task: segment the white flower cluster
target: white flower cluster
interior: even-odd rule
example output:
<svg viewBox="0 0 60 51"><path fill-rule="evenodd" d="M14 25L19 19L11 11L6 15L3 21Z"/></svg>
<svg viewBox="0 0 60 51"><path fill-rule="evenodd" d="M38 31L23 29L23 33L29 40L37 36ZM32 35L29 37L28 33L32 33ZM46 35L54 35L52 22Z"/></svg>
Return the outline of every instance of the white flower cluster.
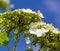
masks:
<svg viewBox="0 0 60 51"><path fill-rule="evenodd" d="M38 14L40 17L40 18L44 18L43 14L38 10L37 12L30 10L32 9L19 9L20 12L22 10L23 12L30 13ZM19 10L14 10L17 11Z"/></svg>
<svg viewBox="0 0 60 51"><path fill-rule="evenodd" d="M35 23L31 23L30 26L29 32L32 34L34 34L38 37L42 36L47 32L50 30L54 33L56 34L60 33L60 31L56 28L54 28L51 24L47 24L42 22L37 22ZM38 27L39 27L39 28L38 29Z"/></svg>
<svg viewBox="0 0 60 51"><path fill-rule="evenodd" d="M39 25L43 25L47 23L40 22L37 22L33 23L33 22L28 26L32 29L37 29L38 24Z"/></svg>
<svg viewBox="0 0 60 51"><path fill-rule="evenodd" d="M22 9L23 12L33 13L37 13L35 12L30 9ZM43 18L44 18L43 14L38 10L38 12L37 12L40 17Z"/></svg>
<svg viewBox="0 0 60 51"><path fill-rule="evenodd" d="M35 12L30 9L22 9L23 12L33 13L37 13Z"/></svg>
<svg viewBox="0 0 60 51"><path fill-rule="evenodd" d="M59 29L57 29L59 28L55 29L54 28L53 33L57 33L56 34L60 33Z"/></svg>
<svg viewBox="0 0 60 51"><path fill-rule="evenodd" d="M37 29L33 30L31 29L28 31L32 34L38 35L36 36L38 37L43 36L43 35L50 30L42 28L41 29Z"/></svg>

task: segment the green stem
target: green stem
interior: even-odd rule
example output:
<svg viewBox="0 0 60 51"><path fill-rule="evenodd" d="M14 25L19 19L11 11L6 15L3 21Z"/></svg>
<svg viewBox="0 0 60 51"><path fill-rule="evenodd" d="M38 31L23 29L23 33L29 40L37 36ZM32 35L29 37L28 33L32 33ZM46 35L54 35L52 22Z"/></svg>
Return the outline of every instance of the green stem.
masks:
<svg viewBox="0 0 60 51"><path fill-rule="evenodd" d="M13 51L16 51L16 48L17 42L15 42L14 45Z"/></svg>
<svg viewBox="0 0 60 51"><path fill-rule="evenodd" d="M13 51L16 51L16 47L18 42L18 35L16 39L15 39Z"/></svg>
<svg viewBox="0 0 60 51"><path fill-rule="evenodd" d="M18 39L20 35L19 33L21 32L18 32L15 36L15 41L13 49L13 51L16 51L16 47L18 42Z"/></svg>

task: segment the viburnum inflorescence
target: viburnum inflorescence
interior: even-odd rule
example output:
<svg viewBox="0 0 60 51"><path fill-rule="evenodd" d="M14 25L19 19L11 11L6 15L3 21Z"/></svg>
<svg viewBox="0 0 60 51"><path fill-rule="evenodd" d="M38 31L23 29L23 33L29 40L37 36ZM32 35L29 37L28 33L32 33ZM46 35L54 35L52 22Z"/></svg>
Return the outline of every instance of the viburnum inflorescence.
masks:
<svg viewBox="0 0 60 51"><path fill-rule="evenodd" d="M40 46L40 50L44 51L48 51L46 50L51 51L56 51L54 50L59 51L60 45L59 47L60 41L60 32L58 28L56 28L51 24L47 24L43 22L34 22L36 23L32 23L30 24L30 28L28 32L32 34L30 35L34 35L32 36L33 38L33 43L32 41L33 45L36 45L38 43Z"/></svg>
<svg viewBox="0 0 60 51"><path fill-rule="evenodd" d="M1 34L0 35L1 35L0 39L1 40L0 44L1 45L5 45L5 41L6 42L10 42L9 41L10 37L9 37L11 29L12 30L14 30L14 34L13 38L15 39L15 43L14 46L13 51L16 51L16 46L18 42L18 39L21 33L23 33L25 38L26 43L29 44L31 43L29 36L33 37L32 38L32 46L37 44L37 42L40 46L40 50L47 51L47 50L50 51L56 51L54 50L59 51L60 51L59 48L60 50L60 31L51 24L47 24L43 22L41 18L44 18L41 12L40 14L40 11L36 12L29 9L19 9L17 10L9 12L1 13L0 14L0 27L2 30L2 32L0 33L5 33L3 35ZM3 40L4 38L4 42L2 39L1 41L2 37L4 35ZM29 48L28 50L32 49L33 48ZM9 44L6 43L6 44L7 45ZM6 33L6 36L5 34Z"/></svg>
<svg viewBox="0 0 60 51"><path fill-rule="evenodd" d="M27 10L29 10L29 9L25 10L24 9L19 9L11 12L0 13L0 28L2 28L2 32L6 32L7 35L9 39L10 32L11 30L14 30L14 34L16 35L13 37L16 40L18 37L20 33L24 32L25 33L27 31L28 32L30 23L32 23L33 22L34 23L34 22L40 22L41 21L41 18L37 12L35 12L33 13L33 11L31 10L29 12ZM27 12L26 12L27 11ZM27 35L28 35L28 34Z"/></svg>

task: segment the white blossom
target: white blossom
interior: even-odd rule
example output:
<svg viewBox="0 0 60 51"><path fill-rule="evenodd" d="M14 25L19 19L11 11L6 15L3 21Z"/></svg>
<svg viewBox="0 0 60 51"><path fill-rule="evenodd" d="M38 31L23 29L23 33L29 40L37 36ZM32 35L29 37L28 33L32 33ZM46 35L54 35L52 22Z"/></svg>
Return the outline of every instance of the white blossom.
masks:
<svg viewBox="0 0 60 51"><path fill-rule="evenodd" d="M37 13L35 12L30 9L22 9L23 12L33 13Z"/></svg>
<svg viewBox="0 0 60 51"><path fill-rule="evenodd" d="M40 12L40 17L43 18L44 18L43 14L41 13Z"/></svg>
<svg viewBox="0 0 60 51"><path fill-rule="evenodd" d="M54 33L58 34L59 32L60 34L60 31L58 29L54 29L53 32Z"/></svg>
<svg viewBox="0 0 60 51"><path fill-rule="evenodd" d="M33 13L37 13L35 12L30 9L22 9L23 12ZM39 11L38 10L38 15L42 18L44 18L43 14Z"/></svg>
<svg viewBox="0 0 60 51"><path fill-rule="evenodd" d="M31 42L29 37L27 37L25 38L26 44L30 44L30 42Z"/></svg>
<svg viewBox="0 0 60 51"><path fill-rule="evenodd" d="M41 10L38 10L37 12L41 18L44 18L43 14L39 11Z"/></svg>
<svg viewBox="0 0 60 51"><path fill-rule="evenodd" d="M47 24L43 22L34 22L36 23L31 23L30 26L29 32L32 34L38 35L36 36L39 37L43 35L50 30L51 31L53 31L51 32L56 34L60 33L60 31L51 24Z"/></svg>
<svg viewBox="0 0 60 51"><path fill-rule="evenodd" d="M38 25L42 25L47 23L40 22L37 22L33 23L33 22L28 26L32 29L36 29Z"/></svg>
<svg viewBox="0 0 60 51"><path fill-rule="evenodd" d="M42 36L47 32L50 30L42 28L40 29L34 29L36 30L31 29L28 31L32 34L34 34L38 37Z"/></svg>

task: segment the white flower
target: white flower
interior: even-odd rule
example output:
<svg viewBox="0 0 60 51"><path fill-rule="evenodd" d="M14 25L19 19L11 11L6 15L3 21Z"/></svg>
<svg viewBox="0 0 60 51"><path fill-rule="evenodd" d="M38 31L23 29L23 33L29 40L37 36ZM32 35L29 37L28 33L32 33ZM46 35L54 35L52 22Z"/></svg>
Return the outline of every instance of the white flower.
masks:
<svg viewBox="0 0 60 51"><path fill-rule="evenodd" d="M56 34L60 33L60 31L51 24L47 24L43 22L34 22L36 23L31 23L29 27L30 27L29 32L32 34L38 35L36 36L39 37L43 35L50 30L51 31L53 31L51 32Z"/></svg>
<svg viewBox="0 0 60 51"><path fill-rule="evenodd" d="M32 23L28 26L32 29L35 29L37 25L37 23Z"/></svg>
<svg viewBox="0 0 60 51"><path fill-rule="evenodd" d="M41 10L38 10L37 12L41 18L44 18L43 14L39 11Z"/></svg>
<svg viewBox="0 0 60 51"><path fill-rule="evenodd" d="M43 14L41 12L40 14L41 18L44 18Z"/></svg>
<svg viewBox="0 0 60 51"><path fill-rule="evenodd" d="M30 9L22 9L23 12L35 13L37 12L35 12Z"/></svg>
<svg viewBox="0 0 60 51"><path fill-rule="evenodd" d="M30 44L30 38L28 37L25 38L26 44Z"/></svg>
<svg viewBox="0 0 60 51"><path fill-rule="evenodd" d="M32 29L36 29L38 25L42 25L47 24L42 22L37 22L33 23L33 22L28 26Z"/></svg>
<svg viewBox="0 0 60 51"><path fill-rule="evenodd" d="M58 29L54 29L53 32L54 33L58 34L59 32L60 34L60 31Z"/></svg>
<svg viewBox="0 0 60 51"><path fill-rule="evenodd" d="M32 34L38 35L36 36L38 37L43 36L43 35L50 30L42 28L40 29L34 29L36 30L31 29L28 31Z"/></svg>

